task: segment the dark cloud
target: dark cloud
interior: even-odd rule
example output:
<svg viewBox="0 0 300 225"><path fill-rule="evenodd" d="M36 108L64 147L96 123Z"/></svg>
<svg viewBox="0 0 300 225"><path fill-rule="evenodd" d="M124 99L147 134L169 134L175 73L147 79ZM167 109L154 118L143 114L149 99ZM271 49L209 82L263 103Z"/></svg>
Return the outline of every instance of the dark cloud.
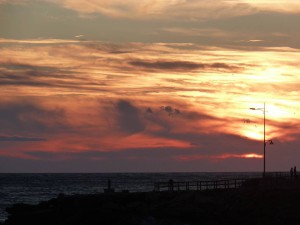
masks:
<svg viewBox="0 0 300 225"><path fill-rule="evenodd" d="M90 48L96 49L102 52L103 51L104 51L111 54L123 54L134 53L135 50L129 45L128 47L128 44L124 45L125 44L107 43L101 43L101 47L99 47L99 43L94 44L90 43L85 46L87 46L92 47Z"/></svg>
<svg viewBox="0 0 300 225"><path fill-rule="evenodd" d="M237 66L223 63L214 63L210 64L206 63L199 63L187 61L163 61L165 60L157 61L151 61L133 60L135 61L130 61L129 64L133 66L143 68L149 70L157 70L186 71L202 69L213 69L234 70L240 70L241 68Z"/></svg>
<svg viewBox="0 0 300 225"><path fill-rule="evenodd" d="M34 142L45 141L48 139L42 138L32 137L28 137L12 136L0 136L0 143L1 141L18 142Z"/></svg>
<svg viewBox="0 0 300 225"><path fill-rule="evenodd" d="M181 128L185 128L189 126L192 128L194 124L200 123L204 123L209 120L210 121L218 121L221 119L206 114L193 111L190 111L188 105L180 104L177 101L177 105L176 102L174 107L169 105L156 108L149 108L153 111L150 113L146 110L145 114L145 118L148 122L159 126L163 130L162 132L166 132L167 137L173 128L177 128L177 130ZM156 136L164 135L160 133L160 130L150 134ZM201 130L198 131L201 132Z"/></svg>
<svg viewBox="0 0 300 225"><path fill-rule="evenodd" d="M192 62L182 61L152 61L154 62L148 61L133 61L129 62L131 65L148 69L170 70L193 70L206 67L203 65L205 64L200 64Z"/></svg>
<svg viewBox="0 0 300 225"><path fill-rule="evenodd" d="M145 125L143 123L140 117L140 114L139 109L134 106L129 102L124 100L120 100L117 104L117 109L119 116L118 121L119 119L119 123L121 130L131 134L143 131L145 129Z"/></svg>
<svg viewBox="0 0 300 225"><path fill-rule="evenodd" d="M227 70L237 69L238 67L223 63L214 63L212 64L211 64L207 67L218 69L229 69Z"/></svg>
<svg viewBox="0 0 300 225"><path fill-rule="evenodd" d="M37 103L30 102L23 99L16 101L2 102L0 105L0 122L1 124L0 133L13 134L27 134L27 132L31 132L35 133L46 132L46 133L53 132L67 128L67 125L65 123L65 114L64 110L60 108L50 109L46 108L42 106Z"/></svg>
<svg viewBox="0 0 300 225"><path fill-rule="evenodd" d="M62 88L83 90L100 91L105 91L100 87L106 86L105 82L100 81L90 80L78 73L73 71L71 67L69 70L62 70L56 67L36 66L24 64L18 64L14 63L10 64L7 63L0 65L0 80L1 78L0 86L30 86L35 87L58 88Z"/></svg>
<svg viewBox="0 0 300 225"><path fill-rule="evenodd" d="M162 106L161 109L168 113L169 116L177 115L181 113L179 109L174 108L171 106Z"/></svg>
<svg viewBox="0 0 300 225"><path fill-rule="evenodd" d="M2 64L1 67L12 70L16 70L37 71L43 71L52 72L63 71L54 67L44 66L35 66L27 64L17 63L4 63L6 64Z"/></svg>

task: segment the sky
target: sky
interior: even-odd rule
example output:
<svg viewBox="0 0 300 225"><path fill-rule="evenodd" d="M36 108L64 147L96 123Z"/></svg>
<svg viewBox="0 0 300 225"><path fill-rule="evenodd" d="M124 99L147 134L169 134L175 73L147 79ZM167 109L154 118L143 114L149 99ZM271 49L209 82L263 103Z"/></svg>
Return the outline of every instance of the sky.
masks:
<svg viewBox="0 0 300 225"><path fill-rule="evenodd" d="M288 171L293 166L300 166L300 87L300 0L89 0L0 0L0 172L212 172L263 171L263 118L265 111L266 141L272 140L274 145L266 144L266 171Z"/></svg>

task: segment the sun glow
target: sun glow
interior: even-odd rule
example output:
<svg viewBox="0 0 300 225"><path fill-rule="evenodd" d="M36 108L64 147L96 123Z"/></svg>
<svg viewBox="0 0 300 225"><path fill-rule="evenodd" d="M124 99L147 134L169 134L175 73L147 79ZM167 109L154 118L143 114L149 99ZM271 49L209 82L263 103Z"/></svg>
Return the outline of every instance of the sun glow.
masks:
<svg viewBox="0 0 300 225"><path fill-rule="evenodd" d="M275 119L273 120L287 119L291 117L292 116L292 112L290 112L274 104L268 104L266 107L266 115L270 118Z"/></svg>
<svg viewBox="0 0 300 225"><path fill-rule="evenodd" d="M279 68L274 68L270 67L272 68L268 68L264 71L263 72L264 77L269 81L270 81L270 78L272 82L280 82L284 80L285 78L281 75L283 71L283 69Z"/></svg>
<svg viewBox="0 0 300 225"><path fill-rule="evenodd" d="M242 132L243 136L244 136L250 139L255 140L261 140L263 139L263 135L262 132L258 132L257 130L243 130Z"/></svg>
<svg viewBox="0 0 300 225"><path fill-rule="evenodd" d="M250 154L246 154L242 156L245 158L263 158L263 155L252 153Z"/></svg>

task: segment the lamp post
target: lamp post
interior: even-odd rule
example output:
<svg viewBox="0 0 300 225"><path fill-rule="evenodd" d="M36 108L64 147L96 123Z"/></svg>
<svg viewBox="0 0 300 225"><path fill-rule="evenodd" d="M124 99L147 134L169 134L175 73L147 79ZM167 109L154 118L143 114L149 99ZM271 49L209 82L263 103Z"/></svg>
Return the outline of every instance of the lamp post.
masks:
<svg viewBox="0 0 300 225"><path fill-rule="evenodd" d="M250 108L250 110L261 110L263 113L263 126L264 124L263 129L264 129L263 134L263 177L265 177L266 171L266 145L267 143L272 144L273 144L273 141L271 140L267 140L267 142L265 137L266 129L266 121L265 123L266 117L265 103L264 101L264 105L263 108Z"/></svg>

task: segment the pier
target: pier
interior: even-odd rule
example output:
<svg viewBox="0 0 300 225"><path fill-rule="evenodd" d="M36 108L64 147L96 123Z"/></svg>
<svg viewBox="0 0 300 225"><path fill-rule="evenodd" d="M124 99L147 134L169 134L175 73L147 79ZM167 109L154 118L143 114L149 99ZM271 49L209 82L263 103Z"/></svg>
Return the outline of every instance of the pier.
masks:
<svg viewBox="0 0 300 225"><path fill-rule="evenodd" d="M266 173L264 178L260 177L252 178L247 178L225 179L215 180L193 181L182 181L176 182L171 179L165 182L154 182L154 191L158 192L163 191L202 191L207 190L230 189L236 189L240 188L244 185L250 186L254 185L265 186L276 185L274 186L291 185L300 184L300 180L296 177L291 177L289 173L285 172L270 172Z"/></svg>
<svg viewBox="0 0 300 225"><path fill-rule="evenodd" d="M267 224L299 224L300 179L296 176L292 176L288 173L269 173L265 176L249 177L231 177L227 179L208 180L176 181L170 179L165 182L155 182L155 191L130 193L113 191L111 179L107 181L107 190L103 193L80 195L62 195L35 205L17 203L6 209L9 215L6 221L0 225L11 225L36 224L51 225L55 224L68 225L84 224L93 225L103 224L110 225L117 225L130 224L134 225L147 224L165 224L192 225L229 224L234 225L247 224L256 225Z"/></svg>
<svg viewBox="0 0 300 225"><path fill-rule="evenodd" d="M227 189L233 189L240 188L245 181L247 179L228 179L226 180L213 180L201 181L181 182L175 182L171 181L165 182L158 182L154 183L154 191L193 191L191 190L199 191L206 190Z"/></svg>

